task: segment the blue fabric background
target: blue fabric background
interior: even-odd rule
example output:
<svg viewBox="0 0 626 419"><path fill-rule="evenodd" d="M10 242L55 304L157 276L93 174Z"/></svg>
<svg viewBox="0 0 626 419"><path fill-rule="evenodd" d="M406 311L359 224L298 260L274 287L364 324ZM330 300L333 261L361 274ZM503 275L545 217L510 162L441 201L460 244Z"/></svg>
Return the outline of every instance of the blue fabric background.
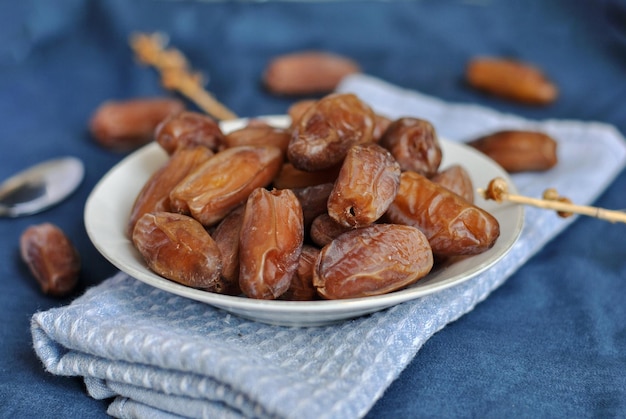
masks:
<svg viewBox="0 0 626 419"><path fill-rule="evenodd" d="M283 113L294 99L271 96L260 87L260 76L267 62L276 54L305 49L325 49L354 57L366 72L398 85L455 102L472 102L535 119L558 118L604 121L615 125L624 135L626 126L626 3L618 1L427 0L411 2L201 2L144 0L58 1L0 2L0 180L31 163L66 154L78 156L87 164L87 178L72 198L45 213L17 220L0 219L0 319L0 417L104 417L107 402L91 400L79 380L54 377L43 370L31 347L29 320L35 311L69 303L72 297L60 300L42 296L19 257L17 240L28 225L50 220L64 229L80 250L84 261L80 291L109 277L116 271L91 246L81 221L84 202L94 184L125 155L103 150L92 142L85 127L92 112L105 99L163 94L153 71L135 64L126 40L133 31L163 31L210 80L208 87L217 97L242 116ZM433 336L370 413L368 417L547 417L626 417L626 227L581 217L473 311ZM562 93L556 104L543 108L530 108L479 95L461 81L466 60L478 54L508 55L537 63L559 84ZM626 176L623 172L595 204L607 208L626 208Z"/></svg>

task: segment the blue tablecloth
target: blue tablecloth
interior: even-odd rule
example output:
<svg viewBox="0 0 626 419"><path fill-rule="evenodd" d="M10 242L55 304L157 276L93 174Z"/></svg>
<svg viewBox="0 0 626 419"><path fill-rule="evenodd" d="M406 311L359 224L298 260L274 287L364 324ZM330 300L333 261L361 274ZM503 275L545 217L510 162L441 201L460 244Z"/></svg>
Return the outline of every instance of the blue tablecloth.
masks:
<svg viewBox="0 0 626 419"><path fill-rule="evenodd" d="M133 31L165 31L196 67L210 76L209 90L241 116L283 113L294 99L271 96L260 87L260 74L273 55L304 49L324 49L352 56L369 75L452 102L475 103L536 120L557 118L607 122L626 133L626 4L616 1L507 1L325 2L317 3L283 2L92 1L66 0L5 3L0 6L0 111L3 125L0 156L0 179L32 163L66 154L78 156L87 164L86 178L77 192L66 202L44 213L19 220L0 219L0 278L4 287L0 300L3 324L0 335L0 417L103 417L108 403L89 398L80 379L59 378L45 372L32 347L29 322L35 312L62 305L117 272L89 243L82 221L84 201L95 184L125 154L103 150L90 139L85 126L93 110L105 99L163 94L155 73L135 63L126 40ZM368 414L372 417L501 417L508 414L519 417L626 417L626 227L581 217L472 311L433 336ZM506 55L538 63L559 85L561 95L555 104L542 108L526 107L487 97L468 88L461 79L467 59L479 54ZM80 289L72 296L61 300L43 296L18 256L18 237L27 226L49 220L63 228L80 250L83 260ZM595 204L607 208L626 208L626 176L623 172Z"/></svg>

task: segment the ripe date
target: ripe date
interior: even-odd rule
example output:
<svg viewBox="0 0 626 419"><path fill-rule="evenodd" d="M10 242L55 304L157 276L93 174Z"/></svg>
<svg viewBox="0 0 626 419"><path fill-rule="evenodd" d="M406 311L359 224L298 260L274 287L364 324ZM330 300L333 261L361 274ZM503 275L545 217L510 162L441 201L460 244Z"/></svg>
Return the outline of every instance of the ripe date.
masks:
<svg viewBox="0 0 626 419"><path fill-rule="evenodd" d="M433 254L425 235L415 227L391 224L374 224L369 226L344 233L322 249L316 263L313 279L313 283L321 297L328 299L340 299L364 297L383 294L403 288L415 282L429 273L433 265Z"/></svg>
<svg viewBox="0 0 626 419"><path fill-rule="evenodd" d="M386 220L393 223L411 225L420 229L427 237L435 255L442 256L471 255L484 252L493 246L500 233L499 223L493 216L486 211L468 202L456 194L415 172L403 172L400 179L400 186L396 198L385 215Z"/></svg>
<svg viewBox="0 0 626 419"><path fill-rule="evenodd" d="M290 189L269 191L263 188L257 188L250 195L246 203L241 229L239 248L240 268L239 281L242 292L248 297L258 299L275 299L288 290L292 278L298 267L298 262L303 244L304 233L302 209L299 200Z"/></svg>
<svg viewBox="0 0 626 419"><path fill-rule="evenodd" d="M292 137L287 150L288 160L298 169L309 171L323 170L341 164L347 152L352 145L365 143L373 141L373 132L375 124L375 115L370 107L353 94L345 94L331 94L321 99L307 109L294 126L292 132Z"/></svg>

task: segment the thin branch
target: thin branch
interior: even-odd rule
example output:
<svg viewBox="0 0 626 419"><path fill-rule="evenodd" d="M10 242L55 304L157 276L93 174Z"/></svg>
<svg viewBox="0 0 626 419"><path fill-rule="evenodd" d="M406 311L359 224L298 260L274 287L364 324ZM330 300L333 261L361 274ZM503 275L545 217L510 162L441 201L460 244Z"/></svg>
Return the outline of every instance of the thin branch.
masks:
<svg viewBox="0 0 626 419"><path fill-rule="evenodd" d="M579 214L588 216L611 222L617 222L626 223L626 213L621 211L609 210L596 207L572 204L570 200L564 197L559 196L557 192L552 188L545 191L542 199L534 198L508 193L508 186L505 180L501 178L496 178L491 181L486 189L478 188L478 193L486 199L498 202L504 202L506 201L519 204L528 205L540 208L554 210L562 217L566 217L575 214Z"/></svg>
<svg viewBox="0 0 626 419"><path fill-rule="evenodd" d="M158 33L148 35L139 33L131 36L130 44L137 58L141 63L155 67L161 74L161 82L164 88L177 91L192 101L200 108L208 114L219 120L237 119L237 115L222 104L210 93L204 89L202 76L198 73L191 70L185 57L179 50L172 48L165 48L168 41L167 37Z"/></svg>

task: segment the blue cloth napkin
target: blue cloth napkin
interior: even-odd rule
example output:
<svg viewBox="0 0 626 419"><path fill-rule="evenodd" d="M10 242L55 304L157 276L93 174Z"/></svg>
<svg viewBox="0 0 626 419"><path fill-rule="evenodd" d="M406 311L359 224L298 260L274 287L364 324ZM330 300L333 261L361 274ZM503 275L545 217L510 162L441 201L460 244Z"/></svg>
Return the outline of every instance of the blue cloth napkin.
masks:
<svg viewBox="0 0 626 419"><path fill-rule="evenodd" d="M506 256L490 270L455 287L367 316L326 327L296 328L272 326L243 319L207 305L155 289L121 272L93 288L68 306L37 313L32 318L33 348L51 374L83 377L90 395L95 398L114 398L107 411L114 417L158 418L183 416L200 417L358 418L364 416L391 383L416 354L427 339L443 327L471 310L575 218L560 219L551 211L526 208L525 223L520 239ZM623 168L626 161L626 142L617 130L607 124L557 120L531 121L472 105L452 104L412 91L407 91L365 75L355 75L344 80L337 90L355 92L379 112L390 117L417 116L432 121L441 136L459 142L499 128L524 128L545 130L559 142L559 164L549 172L514 175L513 179L521 194L538 197L546 187L553 187L579 204L590 204Z"/></svg>

